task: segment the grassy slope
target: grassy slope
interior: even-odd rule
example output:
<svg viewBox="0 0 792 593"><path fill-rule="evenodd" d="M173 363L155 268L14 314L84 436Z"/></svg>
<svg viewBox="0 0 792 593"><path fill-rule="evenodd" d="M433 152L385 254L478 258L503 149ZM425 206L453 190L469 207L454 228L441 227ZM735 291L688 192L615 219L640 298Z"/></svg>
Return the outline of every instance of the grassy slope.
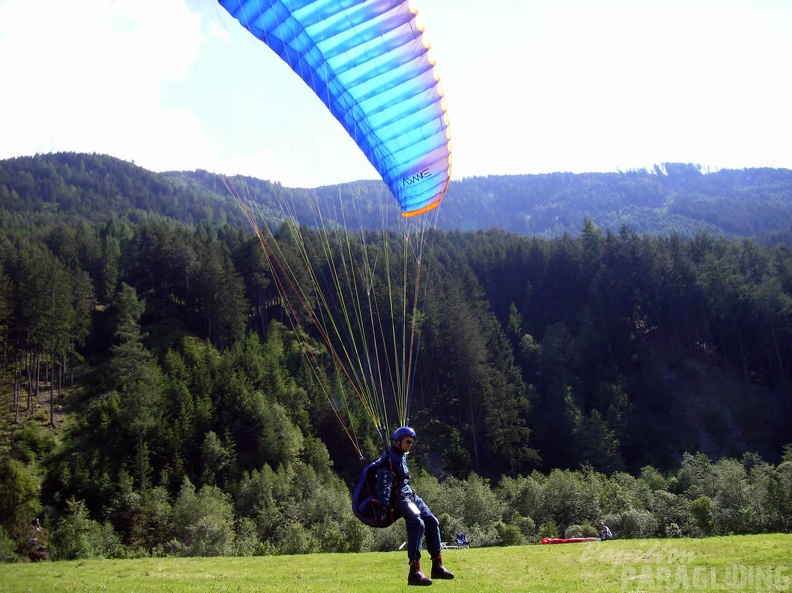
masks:
<svg viewBox="0 0 792 593"><path fill-rule="evenodd" d="M648 591L792 591L792 534L664 540L620 540L582 544L449 550L444 553L446 565L458 575L454 581L438 581L432 586L446 592L475 591L485 593L541 591L545 593ZM252 558L196 558L178 559L94 560L0 565L0 591L7 593L29 593L83 592L126 593L258 592L341 593L360 592L383 593L407 590L405 552L256 557Z"/></svg>

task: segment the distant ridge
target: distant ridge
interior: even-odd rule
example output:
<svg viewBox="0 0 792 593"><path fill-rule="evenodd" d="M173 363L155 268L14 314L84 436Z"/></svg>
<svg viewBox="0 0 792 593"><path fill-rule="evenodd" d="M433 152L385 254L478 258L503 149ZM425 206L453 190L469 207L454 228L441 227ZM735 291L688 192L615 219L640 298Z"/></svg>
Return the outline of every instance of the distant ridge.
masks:
<svg viewBox="0 0 792 593"><path fill-rule="evenodd" d="M578 234L588 218L599 228L616 232L625 227L640 234L693 236L699 232L731 238L751 238L768 244L785 240L792 225L792 169L759 168L705 172L699 165L666 163L649 170L640 170L612 173L562 173L476 177L453 181L442 205L438 221L439 229L469 231L495 228L522 235L546 238ZM246 224L220 176L203 170L155 173L111 156L85 153L53 153L0 160L0 210L46 217L58 216L95 221L121 216L158 215L189 224ZM352 199L361 201L360 211L371 213L359 223L366 228L381 228L381 203L389 197L382 182L362 181L308 190L324 202ZM290 200L305 196L305 190L284 187L280 184L245 176L245 186L265 214L274 218L280 217L276 195L286 196ZM395 202L386 204L397 212ZM299 222L312 224L307 217Z"/></svg>

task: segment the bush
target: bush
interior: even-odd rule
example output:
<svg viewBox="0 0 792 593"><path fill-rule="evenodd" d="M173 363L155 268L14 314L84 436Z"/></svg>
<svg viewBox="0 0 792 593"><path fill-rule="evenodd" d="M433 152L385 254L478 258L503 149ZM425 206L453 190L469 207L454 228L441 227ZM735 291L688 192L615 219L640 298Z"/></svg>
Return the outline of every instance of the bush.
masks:
<svg viewBox="0 0 792 593"><path fill-rule="evenodd" d="M264 549L258 538L255 522L250 517L243 517L238 520L236 528L235 544L234 549L234 556L248 556L263 555Z"/></svg>
<svg viewBox="0 0 792 593"><path fill-rule="evenodd" d="M300 523L296 522L290 524L285 528L283 537L279 543L279 553L292 555L313 553L319 551L319 546L313 534Z"/></svg>
<svg viewBox="0 0 792 593"><path fill-rule="evenodd" d="M363 550L369 537L369 528L354 517L349 517L340 523L328 518L325 522L314 524L311 529L314 538L318 544L318 551L329 553L354 552L359 552Z"/></svg>
<svg viewBox="0 0 792 593"><path fill-rule="evenodd" d="M649 492L649 486L643 481L623 472L615 472L603 484L600 499L601 513L618 513L626 511L632 508L643 508Z"/></svg>
<svg viewBox="0 0 792 593"><path fill-rule="evenodd" d="M509 523L517 526L524 537L529 541L533 541L535 537L536 525L532 518L528 517L524 517L515 513L509 518Z"/></svg>
<svg viewBox="0 0 792 593"><path fill-rule="evenodd" d="M51 432L35 422L26 422L12 443L11 456L26 464L30 464L36 461L40 461L48 456L55 447L55 440Z"/></svg>
<svg viewBox="0 0 792 593"><path fill-rule="evenodd" d="M441 538L445 541L452 541L455 533L464 533L480 547L500 545L501 541L496 525L501 520L506 507L502 499L490 486L489 481L475 474L471 474L467 480L460 480L456 478L449 478L441 484L432 476L424 472L419 472L413 485L416 492L426 503L440 522Z"/></svg>
<svg viewBox="0 0 792 593"><path fill-rule="evenodd" d="M665 527L666 537L673 538L679 538L683 537L683 532L681 528L677 524L672 522Z"/></svg>
<svg viewBox="0 0 792 593"><path fill-rule="evenodd" d="M648 464L641 469L640 480L642 482L652 491L662 490L666 490L668 486L668 482L664 476L656 469Z"/></svg>
<svg viewBox="0 0 792 593"><path fill-rule="evenodd" d="M715 467L717 478L718 489L713 506L713 519L716 531L721 534L741 534L753 532L759 522L759 518L753 505L755 497L749 487L744 466L739 461L731 459L723 459Z"/></svg>
<svg viewBox="0 0 792 593"><path fill-rule="evenodd" d="M131 482L122 478L120 492L116 497L111 508L114 523L125 535L125 541L130 549L147 554L164 546L171 536L171 518L173 512L169 496L166 489L160 486L140 492L133 490Z"/></svg>
<svg viewBox="0 0 792 593"><path fill-rule="evenodd" d="M255 523L258 539L274 553L280 553L282 548L293 549L305 549L308 545L313 546L306 552L354 552L378 545L369 541L368 529L350 514L351 504L349 491L344 483L338 478L329 474L320 476L314 468L300 461L279 466L275 471L268 465L243 475L240 481L229 488L233 493L237 516L250 518ZM306 530L307 535L291 525L297 522Z"/></svg>
<svg viewBox="0 0 792 593"><path fill-rule="evenodd" d="M406 541L406 530L403 519L385 529L375 529L371 530L371 538L369 541L370 551L390 551L397 550L402 543Z"/></svg>
<svg viewBox="0 0 792 593"><path fill-rule="evenodd" d="M466 528L467 529L460 518L451 516L446 513L440 515L436 515L440 524L441 536L441 541L453 541L457 533L467 533Z"/></svg>
<svg viewBox="0 0 792 593"><path fill-rule="evenodd" d="M41 512L41 505L39 500L40 492L38 480L34 475L30 468L12 459L1 459L0 464L0 525L13 540L21 541L26 537L31 521Z"/></svg>
<svg viewBox="0 0 792 593"><path fill-rule="evenodd" d="M179 495L173 506L173 520L175 540L168 543L169 548L180 555L199 556L225 556L234 554L234 541L235 537L232 505L224 493L214 486L204 486L197 492L186 478Z"/></svg>
<svg viewBox="0 0 792 593"><path fill-rule="evenodd" d="M508 476L504 476L496 489L496 493L506 506L506 514L517 513L523 517L533 517L538 516L537 510L541 497L541 483L533 476L526 477L520 476L513 478Z"/></svg>
<svg viewBox="0 0 792 593"><path fill-rule="evenodd" d="M649 508L658 523L657 535L661 537L679 537L679 535L670 535L669 530L670 526L674 524L676 531L683 535L695 535L697 531L694 518L690 509L691 504L688 498L663 491L656 491L651 494Z"/></svg>
<svg viewBox="0 0 792 593"><path fill-rule="evenodd" d="M115 554L120 542L109 524L102 526L96 521L90 518L85 504L82 500L68 499L66 507L66 512L53 531L50 541L50 555L56 560L71 560Z"/></svg>
<svg viewBox="0 0 792 593"><path fill-rule="evenodd" d="M568 526L565 530L564 535L565 538L578 538L583 537L583 529L581 525L573 524Z"/></svg>
<svg viewBox="0 0 792 593"><path fill-rule="evenodd" d="M599 537L599 532L598 528L594 526L591 522L586 521L581 524L582 532L582 537Z"/></svg>
<svg viewBox="0 0 792 593"><path fill-rule="evenodd" d="M703 495L714 497L718 490L717 478L715 470L709 458L703 453L692 454L685 452L683 456L681 466L676 477L668 486L674 488L677 492L685 494L689 498L693 499Z"/></svg>
<svg viewBox="0 0 792 593"><path fill-rule="evenodd" d="M465 532L467 537L468 541L472 542L471 545L477 547L488 547L501 545L501 541L496 527L498 522L487 525L477 525L473 527Z"/></svg>
<svg viewBox="0 0 792 593"><path fill-rule="evenodd" d="M690 509L696 526L702 535L710 535L714 527L712 509L712 502L710 498L706 496L701 496L692 501Z"/></svg>
<svg viewBox="0 0 792 593"><path fill-rule="evenodd" d="M471 474L467 480L463 481L451 477L441 485L437 485L433 491L430 499L429 490L424 497L424 489L427 484L427 479L423 475L418 493L432 510L435 516L445 513L460 520L461 524L469 531L476 527L485 531L493 528L494 524L501 519L506 506L491 488L487 480L475 474Z"/></svg>
<svg viewBox="0 0 792 593"><path fill-rule="evenodd" d="M552 538L559 537L559 526L551 519L541 524L539 528L539 534L538 534L540 538Z"/></svg>
<svg viewBox="0 0 792 593"><path fill-rule="evenodd" d="M4 528L0 525L0 562L11 562L17 559L15 552L16 545L12 538L8 534Z"/></svg>
<svg viewBox="0 0 792 593"><path fill-rule="evenodd" d="M757 518L754 511L751 507L745 506L738 508L722 507L717 500L713 509L713 521L715 528L715 532L722 535L745 534L754 532L757 522Z"/></svg>
<svg viewBox="0 0 792 593"><path fill-rule="evenodd" d="M551 519L557 525L564 526L581 523L599 515L600 511L597 496L585 482L581 473L562 470L553 470L543 484L541 501L540 505L541 515L546 520Z"/></svg>
<svg viewBox="0 0 792 593"><path fill-rule="evenodd" d="M527 539L522 533L517 525L509 524L500 521L495 524L495 529L498 535L501 545L505 546L524 545L529 542Z"/></svg>
<svg viewBox="0 0 792 593"><path fill-rule="evenodd" d="M615 538L625 538L623 539L652 537L657 529L657 521L653 515L649 512L635 509L631 509L621 513L607 515L604 519L605 523L609 526Z"/></svg>

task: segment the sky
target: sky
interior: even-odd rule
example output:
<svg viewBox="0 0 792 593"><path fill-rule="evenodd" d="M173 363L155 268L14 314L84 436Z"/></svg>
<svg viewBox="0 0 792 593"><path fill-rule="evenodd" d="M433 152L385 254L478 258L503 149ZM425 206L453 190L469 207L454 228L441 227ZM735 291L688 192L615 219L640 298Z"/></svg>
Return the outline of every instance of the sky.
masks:
<svg viewBox="0 0 792 593"><path fill-rule="evenodd" d="M436 59L446 98L452 133L454 179L486 175L619 171L648 168L664 162L696 163L708 169L756 167L792 168L792 0L417 0ZM203 169L227 175L244 174L298 188L378 178L374 168L312 92L270 49L249 34L213 0L0 0L0 159L62 150L108 154L156 171Z"/></svg>

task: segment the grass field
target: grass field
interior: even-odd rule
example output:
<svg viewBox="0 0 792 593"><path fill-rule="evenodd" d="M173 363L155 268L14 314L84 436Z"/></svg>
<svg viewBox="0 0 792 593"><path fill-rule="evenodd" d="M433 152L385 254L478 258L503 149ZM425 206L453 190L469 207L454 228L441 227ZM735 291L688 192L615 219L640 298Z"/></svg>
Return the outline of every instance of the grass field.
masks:
<svg viewBox="0 0 792 593"><path fill-rule="evenodd" d="M432 589L448 592L534 592L555 593L635 591L749 591L753 592L792 591L792 534L719 537L700 539L624 540L575 544L453 550L444 551L445 564L458 575L451 581L435 581ZM405 552L228 558L184 558L74 561L0 565L0 591L4 593L95 593L290 592L299 593L341 593L360 592L383 593L406 590L407 565ZM427 573L431 563L424 556Z"/></svg>

